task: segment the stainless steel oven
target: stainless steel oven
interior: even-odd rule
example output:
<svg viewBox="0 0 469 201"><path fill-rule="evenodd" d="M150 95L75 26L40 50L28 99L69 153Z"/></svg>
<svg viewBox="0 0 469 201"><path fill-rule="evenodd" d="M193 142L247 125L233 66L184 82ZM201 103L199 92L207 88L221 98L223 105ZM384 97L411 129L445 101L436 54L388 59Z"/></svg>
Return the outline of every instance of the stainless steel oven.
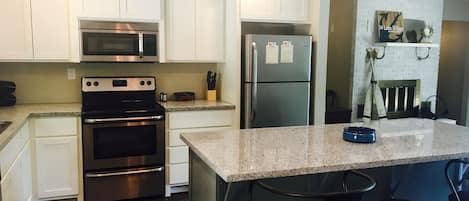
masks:
<svg viewBox="0 0 469 201"><path fill-rule="evenodd" d="M163 196L165 192L165 122L164 109L156 103L156 79L152 77L121 77L117 78L105 77L88 77L82 79L82 133L85 201L139 200L149 198L157 198Z"/></svg>
<svg viewBox="0 0 469 201"><path fill-rule="evenodd" d="M84 62L159 62L158 39L158 23L141 23L119 22L112 22L94 21L82 20L80 21L81 49L81 61Z"/></svg>
<svg viewBox="0 0 469 201"><path fill-rule="evenodd" d="M164 150L165 146L164 137L164 116L149 116L147 117L113 118L109 119L84 119L83 128L83 143L85 170L95 170L117 168L122 168L137 167L147 165L165 164Z"/></svg>

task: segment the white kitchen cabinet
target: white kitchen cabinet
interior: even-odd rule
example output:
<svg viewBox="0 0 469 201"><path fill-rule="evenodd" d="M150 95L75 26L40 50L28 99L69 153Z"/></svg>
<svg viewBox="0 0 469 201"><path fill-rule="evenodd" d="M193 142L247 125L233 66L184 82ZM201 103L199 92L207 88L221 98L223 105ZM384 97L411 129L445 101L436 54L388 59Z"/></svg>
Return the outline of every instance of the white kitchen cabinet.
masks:
<svg viewBox="0 0 469 201"><path fill-rule="evenodd" d="M2 193L2 201L32 201L32 190L31 167L31 152L29 140L7 173L3 176L0 184Z"/></svg>
<svg viewBox="0 0 469 201"><path fill-rule="evenodd" d="M32 33L31 24L31 19L30 0L4 0L0 2L0 26L2 29L0 32L0 59L33 59Z"/></svg>
<svg viewBox="0 0 469 201"><path fill-rule="evenodd" d="M243 21L276 22L282 22L305 23L309 23L310 0L241 0L241 17Z"/></svg>
<svg viewBox="0 0 469 201"><path fill-rule="evenodd" d="M174 61L190 61L195 59L195 0L172 0L168 2L167 1L168 7L167 11L168 15L167 20L168 20L167 25L168 30L167 37L168 39L166 44L167 50L167 60Z"/></svg>
<svg viewBox="0 0 469 201"><path fill-rule="evenodd" d="M207 132L228 129L232 128L233 120L232 121L233 110L212 110L210 111L194 111L172 112L168 112L166 115L167 119L166 126L166 138L168 139L166 147L167 155L166 163L167 173L167 192L166 196L170 196L171 192L181 192L181 188L173 191L172 189L182 187L188 184L189 180L189 171L188 167L189 153L189 147L180 139L180 135L184 133L188 133Z"/></svg>
<svg viewBox="0 0 469 201"><path fill-rule="evenodd" d="M161 5L160 0L121 0L121 18L127 19L146 20L153 21L157 21L161 18L160 15Z"/></svg>
<svg viewBox="0 0 469 201"><path fill-rule="evenodd" d="M37 59L65 60L70 59L70 42L69 33L70 29L69 22L69 0L31 0L32 20L33 36L34 58Z"/></svg>
<svg viewBox="0 0 469 201"><path fill-rule="evenodd" d="M224 2L219 0L172 0L167 2L167 42L166 46L167 50L166 59L171 62L222 62L224 53L223 49L224 45Z"/></svg>
<svg viewBox="0 0 469 201"><path fill-rule="evenodd" d="M112 20L135 21L159 21L161 17L161 0L82 0L82 12L81 17L91 18L95 18L98 20Z"/></svg>
<svg viewBox="0 0 469 201"><path fill-rule="evenodd" d="M40 138L35 139L36 151L36 169L38 198L49 198L78 195L78 169L77 136L70 136L68 137Z"/></svg>
<svg viewBox="0 0 469 201"><path fill-rule="evenodd" d="M120 12L120 0L82 0L82 16L86 17L99 18L119 18Z"/></svg>

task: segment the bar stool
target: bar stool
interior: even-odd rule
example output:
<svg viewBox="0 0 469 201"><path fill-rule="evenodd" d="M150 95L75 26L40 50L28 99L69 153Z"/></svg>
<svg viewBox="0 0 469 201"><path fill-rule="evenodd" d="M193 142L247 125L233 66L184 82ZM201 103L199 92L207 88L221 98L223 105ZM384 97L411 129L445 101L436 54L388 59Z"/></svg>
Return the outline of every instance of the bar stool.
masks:
<svg viewBox="0 0 469 201"><path fill-rule="evenodd" d="M464 180L469 178L469 174L465 173L462 179L457 181L456 184L454 182L450 175L449 168L454 164L460 164L469 165L469 161L459 160L461 159L455 159L457 160L452 160L447 163L445 168L445 172L447 181L450 186L452 192L453 193L448 196L449 200L450 201L469 201L469 191L459 191L456 189L456 185L458 186L461 185Z"/></svg>
<svg viewBox="0 0 469 201"><path fill-rule="evenodd" d="M374 179L367 175L358 171L348 171L343 174L342 180L342 186L343 192L332 192L312 194L300 192L296 192L286 191L276 188L265 183L261 181L256 181L253 183L263 189L275 194L286 197L294 198L315 199L319 199L325 201L361 201L364 194L372 190L376 187L376 182ZM364 179L368 184L364 187L358 189L348 190L347 179L350 175L354 175Z"/></svg>

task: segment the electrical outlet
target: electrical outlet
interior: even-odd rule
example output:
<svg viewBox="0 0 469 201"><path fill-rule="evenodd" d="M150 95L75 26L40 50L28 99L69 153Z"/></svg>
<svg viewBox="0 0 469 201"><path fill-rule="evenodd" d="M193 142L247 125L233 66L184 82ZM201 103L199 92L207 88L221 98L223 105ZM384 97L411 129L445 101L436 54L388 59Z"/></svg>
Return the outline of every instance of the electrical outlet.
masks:
<svg viewBox="0 0 469 201"><path fill-rule="evenodd" d="M68 68L67 70L67 74L68 80L75 80L76 78L76 69L74 68Z"/></svg>

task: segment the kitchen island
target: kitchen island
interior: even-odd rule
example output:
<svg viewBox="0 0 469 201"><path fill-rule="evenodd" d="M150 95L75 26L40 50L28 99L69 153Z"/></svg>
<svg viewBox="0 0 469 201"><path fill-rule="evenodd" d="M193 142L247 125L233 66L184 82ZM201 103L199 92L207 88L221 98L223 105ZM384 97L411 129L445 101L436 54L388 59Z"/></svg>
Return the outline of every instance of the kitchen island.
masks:
<svg viewBox="0 0 469 201"><path fill-rule="evenodd" d="M230 130L192 134L188 133L182 135L182 140L190 147L190 196L192 201L214 201L224 200L227 184L232 183L236 184L254 180L271 179L361 169L365 169L441 161L469 157L469 128L451 125L430 120L409 118L411 119L384 120L368 123L343 124L299 127L273 128L241 130ZM356 144L342 141L342 129L348 126L367 126L377 129L377 142L373 144ZM236 193L232 193L229 200L244 200L240 189Z"/></svg>

